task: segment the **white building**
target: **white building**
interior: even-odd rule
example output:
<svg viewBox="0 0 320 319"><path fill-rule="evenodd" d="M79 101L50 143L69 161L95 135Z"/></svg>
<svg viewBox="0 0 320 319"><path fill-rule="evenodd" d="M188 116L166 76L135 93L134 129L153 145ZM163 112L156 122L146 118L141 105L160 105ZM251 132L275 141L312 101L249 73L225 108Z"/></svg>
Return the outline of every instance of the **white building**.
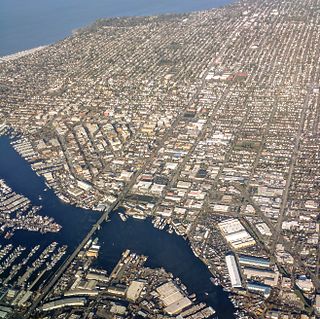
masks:
<svg viewBox="0 0 320 319"><path fill-rule="evenodd" d="M242 287L242 285L239 271L237 263L235 258L234 255L226 255L225 259L226 261L228 271L230 280L233 288L238 288Z"/></svg>
<svg viewBox="0 0 320 319"><path fill-rule="evenodd" d="M225 238L228 243L235 249L239 249L249 247L255 245L255 241L252 237L246 230L243 225L242 225L238 219L228 219L224 221L219 223L218 226L220 229L222 234Z"/></svg>
<svg viewBox="0 0 320 319"><path fill-rule="evenodd" d="M49 311L61 308L68 307L75 307L84 306L86 301L86 299L84 298L64 298L66 299L61 299L49 302L44 304L41 308L42 311Z"/></svg>

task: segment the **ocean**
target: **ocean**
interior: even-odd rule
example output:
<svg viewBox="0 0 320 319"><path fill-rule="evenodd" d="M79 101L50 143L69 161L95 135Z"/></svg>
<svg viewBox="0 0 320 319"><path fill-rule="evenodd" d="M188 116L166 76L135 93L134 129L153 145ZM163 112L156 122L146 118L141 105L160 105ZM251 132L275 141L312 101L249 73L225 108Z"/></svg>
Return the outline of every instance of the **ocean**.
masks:
<svg viewBox="0 0 320 319"><path fill-rule="evenodd" d="M43 45L51 44L68 36L74 30L89 24L99 18L125 16L136 16L155 15L167 13L180 13L203 10L220 7L231 2L231 0L0 0L0 56L3 56Z"/></svg>

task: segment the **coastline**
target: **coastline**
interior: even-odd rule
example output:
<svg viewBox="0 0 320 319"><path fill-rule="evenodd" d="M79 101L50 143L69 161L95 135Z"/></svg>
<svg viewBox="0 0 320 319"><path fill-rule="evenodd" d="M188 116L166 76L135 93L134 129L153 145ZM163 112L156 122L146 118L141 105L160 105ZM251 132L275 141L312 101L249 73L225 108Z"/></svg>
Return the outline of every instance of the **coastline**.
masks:
<svg viewBox="0 0 320 319"><path fill-rule="evenodd" d="M43 49L44 49L50 45L43 45L41 46L40 46L33 48L21 51L11 54L3 56L0 56L0 63L2 63L14 60L31 54L39 51Z"/></svg>
<svg viewBox="0 0 320 319"><path fill-rule="evenodd" d="M6 29L0 31L0 40L2 44L2 49L0 49L0 57L3 57L41 46L45 43L55 43L63 39L72 35L74 31L83 28L92 24L99 19L107 19L133 17L140 17L189 13L208 10L213 10L227 6L235 2L234 0L187 0L183 1L179 0L169 1L165 0L152 2L145 0L139 0L134 3L118 2L109 1L103 2L96 0L88 4L86 1L79 1L71 0L67 2L60 0L50 4L50 7L39 0L33 0L26 5L24 5L17 11L16 6L21 6L21 3L15 3L19 0L13 0L4 2L0 16L0 20L2 19ZM24 24L19 25L19 21L31 23L29 27L25 29Z"/></svg>

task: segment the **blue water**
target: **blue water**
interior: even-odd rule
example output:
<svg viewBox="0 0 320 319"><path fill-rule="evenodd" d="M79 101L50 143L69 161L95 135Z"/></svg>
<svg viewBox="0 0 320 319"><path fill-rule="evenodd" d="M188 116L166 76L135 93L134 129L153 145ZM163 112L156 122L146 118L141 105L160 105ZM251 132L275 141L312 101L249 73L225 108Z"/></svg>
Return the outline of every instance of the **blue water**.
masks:
<svg viewBox="0 0 320 319"><path fill-rule="evenodd" d="M42 179L32 170L30 165L22 158L18 154L10 145L10 141L8 137L0 137L0 178L5 180L8 185L17 193L22 194L31 200L33 205L41 205L43 208L40 213L54 218L56 222L63 226L59 233L53 233L41 234L37 232L20 231L16 232L11 241L4 240L2 235L0 235L0 243L9 243L10 241L28 247L38 244L47 245L53 241L56 241L62 244L67 244L72 250L83 238L85 233L88 232L94 222L98 219L99 215L95 212L85 210L69 205L65 204L57 198L52 190L43 191L46 187L43 177ZM38 199L41 194L42 200Z"/></svg>
<svg viewBox="0 0 320 319"><path fill-rule="evenodd" d="M39 46L53 43L66 37L75 29L88 24L99 18L121 16L153 15L164 13L179 13L209 9L219 7L232 2L231 0L0 0L0 56L9 54Z"/></svg>
<svg viewBox="0 0 320 319"><path fill-rule="evenodd" d="M158 268L163 267L168 271L174 274L175 277L179 277L188 288L189 293L196 293L198 301L203 301L212 306L217 312L219 319L230 319L234 318L233 313L234 309L228 297L227 293L223 291L221 287L214 286L210 280L210 273L205 265L194 255L187 242L182 237L153 228L151 221L146 221L136 220L131 218L124 222L115 214L111 217L111 222L105 223L98 234L103 248L97 264L111 271L119 259L121 254L124 250L129 249L139 254L149 256L146 265L152 268Z"/></svg>
<svg viewBox="0 0 320 319"><path fill-rule="evenodd" d="M130 249L134 252L148 256L147 266L154 267L163 267L181 279L183 283L187 286L190 293L196 293L199 301L205 301L215 308L220 319L232 319L234 308L227 295L222 289L211 284L210 279L211 274L206 267L192 252L187 241L176 235L155 229L150 221L145 221L130 219L126 222L122 222L117 213L113 212L109 222L103 224L100 230L95 234L99 239L101 246L100 255L97 261L98 266L110 272L117 262L124 250ZM11 146L9 137L0 137L0 176L18 193L25 195L35 204L42 205L41 214L51 216L64 227L58 234L43 234L25 231L17 231L10 240L6 240L0 234L0 244L7 244L22 245L30 249L39 243L43 248L54 240L61 244L67 244L69 248L69 254L84 237L92 225L98 218L100 213L81 209L65 204L59 200L51 190L45 191L46 186L43 179L36 175L27 162L21 158ZM43 200L39 202L39 195L43 196Z"/></svg>

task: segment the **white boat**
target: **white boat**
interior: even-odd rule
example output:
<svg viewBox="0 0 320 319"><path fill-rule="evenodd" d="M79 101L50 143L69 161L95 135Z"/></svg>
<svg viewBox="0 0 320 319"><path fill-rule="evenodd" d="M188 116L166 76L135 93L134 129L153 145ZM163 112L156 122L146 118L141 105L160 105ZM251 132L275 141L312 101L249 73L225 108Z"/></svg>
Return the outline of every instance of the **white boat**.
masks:
<svg viewBox="0 0 320 319"><path fill-rule="evenodd" d="M146 219L146 216L140 215L132 215L133 218L137 219L141 219L142 220Z"/></svg>
<svg viewBox="0 0 320 319"><path fill-rule="evenodd" d="M118 212L119 216L123 222L126 222L128 217L124 214L119 212L119 214Z"/></svg>

